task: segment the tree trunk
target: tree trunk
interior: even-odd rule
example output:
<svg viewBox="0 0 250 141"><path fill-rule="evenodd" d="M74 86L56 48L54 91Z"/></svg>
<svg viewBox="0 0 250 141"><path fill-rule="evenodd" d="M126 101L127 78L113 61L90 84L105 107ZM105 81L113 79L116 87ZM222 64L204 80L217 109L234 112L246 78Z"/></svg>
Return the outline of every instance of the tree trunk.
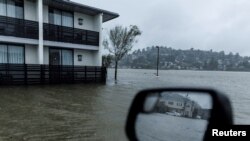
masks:
<svg viewBox="0 0 250 141"><path fill-rule="evenodd" d="M115 81L117 81L117 75L118 65L118 61L115 61Z"/></svg>

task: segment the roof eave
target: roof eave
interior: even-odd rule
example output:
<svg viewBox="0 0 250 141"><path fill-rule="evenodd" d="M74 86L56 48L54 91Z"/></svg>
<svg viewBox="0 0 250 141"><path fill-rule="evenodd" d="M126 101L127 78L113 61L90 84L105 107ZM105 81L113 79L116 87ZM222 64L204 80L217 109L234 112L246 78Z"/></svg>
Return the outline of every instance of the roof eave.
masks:
<svg viewBox="0 0 250 141"><path fill-rule="evenodd" d="M48 4L50 7L50 5L58 7L63 7L67 10L69 10L69 9L74 11L89 15L94 16L98 14L103 14L103 22L106 22L114 19L120 16L118 15L120 14L112 12L93 7L78 3L70 1L60 0L52 0L54 1L48 0L44 0L44 3ZM61 5L63 6L58 6Z"/></svg>

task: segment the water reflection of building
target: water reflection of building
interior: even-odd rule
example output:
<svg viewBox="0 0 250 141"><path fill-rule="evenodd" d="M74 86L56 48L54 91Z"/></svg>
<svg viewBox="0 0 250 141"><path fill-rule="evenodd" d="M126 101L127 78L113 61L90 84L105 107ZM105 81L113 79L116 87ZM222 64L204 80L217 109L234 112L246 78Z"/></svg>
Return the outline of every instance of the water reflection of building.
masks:
<svg viewBox="0 0 250 141"><path fill-rule="evenodd" d="M157 105L157 111L161 113L171 113L177 116L182 116L192 118L196 118L198 117L203 118L201 117L202 113L206 118L208 116L204 114L206 113L206 112L202 110L201 106L196 102L192 100L191 101L188 97L182 96L178 94L165 94L164 96L163 94Z"/></svg>

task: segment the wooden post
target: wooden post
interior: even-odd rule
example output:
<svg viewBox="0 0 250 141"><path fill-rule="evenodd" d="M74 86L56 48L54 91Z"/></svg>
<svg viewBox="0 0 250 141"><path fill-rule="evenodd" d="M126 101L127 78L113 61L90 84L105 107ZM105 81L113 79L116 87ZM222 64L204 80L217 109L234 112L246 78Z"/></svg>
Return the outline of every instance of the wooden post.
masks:
<svg viewBox="0 0 250 141"><path fill-rule="evenodd" d="M85 83L87 80L87 66L85 66Z"/></svg>
<svg viewBox="0 0 250 141"><path fill-rule="evenodd" d="M25 78L24 82L25 80L25 85L29 84L27 82L27 64L24 64L24 80Z"/></svg>
<svg viewBox="0 0 250 141"><path fill-rule="evenodd" d="M97 82L97 79L96 75L97 71L97 67L95 67L95 82Z"/></svg>

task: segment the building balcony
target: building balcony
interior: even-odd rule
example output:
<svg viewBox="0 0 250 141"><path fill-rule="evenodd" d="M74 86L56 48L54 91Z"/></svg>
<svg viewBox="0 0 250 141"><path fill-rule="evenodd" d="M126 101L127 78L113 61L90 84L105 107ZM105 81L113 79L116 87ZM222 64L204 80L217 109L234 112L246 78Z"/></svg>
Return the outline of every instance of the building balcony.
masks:
<svg viewBox="0 0 250 141"><path fill-rule="evenodd" d="M99 32L92 31L61 26L50 24L44 23L44 40L51 41L67 43L84 45L99 46ZM39 39L39 33L38 22L21 19L13 18L4 16L0 16L0 35L5 36L9 36L22 38L33 39Z"/></svg>
<svg viewBox="0 0 250 141"><path fill-rule="evenodd" d="M61 26L50 24L44 23L44 40L60 42L70 43L75 44L90 45L95 46L99 46L99 32L92 31L80 29L73 28L69 27Z"/></svg>
<svg viewBox="0 0 250 141"><path fill-rule="evenodd" d="M4 16L0 16L0 35L7 36L11 36L23 38L36 39L38 39L38 22L37 22L26 20L14 18Z"/></svg>

